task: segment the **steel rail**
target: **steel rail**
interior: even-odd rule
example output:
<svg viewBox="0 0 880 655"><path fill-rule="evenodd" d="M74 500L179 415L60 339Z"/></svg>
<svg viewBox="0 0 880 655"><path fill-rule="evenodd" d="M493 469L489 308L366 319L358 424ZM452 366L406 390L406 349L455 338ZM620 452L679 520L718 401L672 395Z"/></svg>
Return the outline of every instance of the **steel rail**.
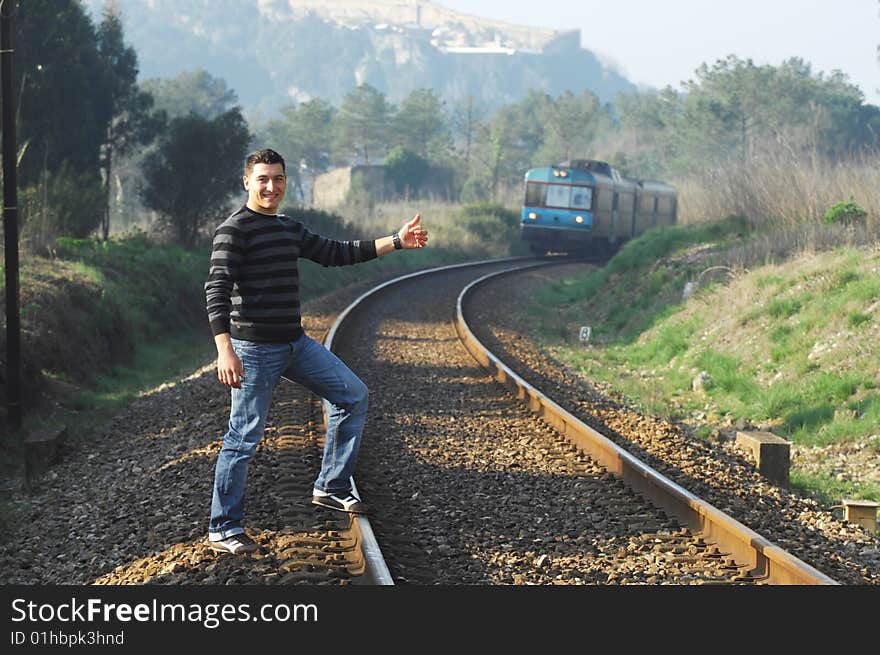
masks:
<svg viewBox="0 0 880 655"><path fill-rule="evenodd" d="M453 270L485 265L520 261L526 262L524 266L507 270L517 270L522 268L547 265L547 260L536 261L533 257L514 257L492 260L484 260L444 266L421 270L391 279L372 288L357 298L340 313L326 334L323 341L325 347L333 352L334 340L338 340L347 320L351 318L354 311L376 295L392 286L413 278ZM387 566L367 515L352 514L352 530L364 556L365 569L361 584L374 585L394 585L394 581ZM321 403L326 427L326 403ZM353 490L357 493L354 479L352 479Z"/></svg>
<svg viewBox="0 0 880 655"><path fill-rule="evenodd" d="M458 296L456 312L456 328L460 338L471 355L484 367L492 371L496 380L514 389L518 398L529 405L530 409L559 431L576 446L670 514L694 532L730 551L736 560L750 566L749 574L770 584L783 585L835 585L839 583L667 478L629 453L596 430L585 424L521 378L484 346L469 327L464 316L463 306L467 295L493 278L518 272L517 268L487 274L468 284Z"/></svg>

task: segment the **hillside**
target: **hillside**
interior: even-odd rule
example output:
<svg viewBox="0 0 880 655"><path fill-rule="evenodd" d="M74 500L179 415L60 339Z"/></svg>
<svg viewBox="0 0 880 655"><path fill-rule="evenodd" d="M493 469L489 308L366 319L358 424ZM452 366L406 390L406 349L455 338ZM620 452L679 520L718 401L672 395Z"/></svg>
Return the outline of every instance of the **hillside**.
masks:
<svg viewBox="0 0 880 655"><path fill-rule="evenodd" d="M272 115L289 102L319 97L336 104L357 84L369 83L397 103L415 88L431 88L452 106L470 96L488 109L521 99L530 89L539 89L555 96L568 89L576 93L589 88L604 102L611 102L619 91L636 89L632 83L599 61L592 51L581 48L579 30L560 31L507 24L458 13L423 0L337 0L329 3L316 0L180 0L128 0L120 4L126 40L138 53L141 79L175 76L183 70L204 69L235 91L246 114ZM95 21L99 21L106 0L83 0Z"/></svg>
<svg viewBox="0 0 880 655"><path fill-rule="evenodd" d="M722 443L734 440L738 430L767 430L792 442L792 484L797 489L829 500L850 497L880 499L880 354L875 346L880 338L880 253L876 243L850 242L845 232L830 232L827 248L798 248L781 256L770 256L768 243L782 240L779 234L758 234L734 216L720 223L658 229L630 243L603 269L580 277L558 280L524 301L528 335L555 358L609 393L623 396L647 413L666 417L689 427L698 436ZM579 340L579 327L589 325L592 332L587 344Z"/></svg>

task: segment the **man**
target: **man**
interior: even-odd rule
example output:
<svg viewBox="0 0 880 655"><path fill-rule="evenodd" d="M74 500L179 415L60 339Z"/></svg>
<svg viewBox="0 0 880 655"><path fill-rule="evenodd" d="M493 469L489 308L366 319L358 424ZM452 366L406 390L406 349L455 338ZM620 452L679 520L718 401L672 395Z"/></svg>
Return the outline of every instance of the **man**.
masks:
<svg viewBox="0 0 880 655"><path fill-rule="evenodd" d="M296 219L277 212L286 191L287 178L283 157L271 149L261 149L246 157L243 182L248 202L224 221L214 233L209 277L205 285L208 316L218 353L217 366L218 380L232 390L229 424L216 465L208 535L210 547L220 552L245 553L256 551L258 545L245 533L242 524L248 464L261 440L273 392L281 376L302 385L325 400L328 410L327 429L321 469L314 483L312 503L331 509L355 513L366 512L363 502L352 494L351 479L355 466L368 404L368 390L362 381L335 355L305 334L301 325L297 258L304 257L326 266L350 265L371 260L399 249L424 248L428 239L418 214L393 235L369 241L338 241L314 234Z"/></svg>

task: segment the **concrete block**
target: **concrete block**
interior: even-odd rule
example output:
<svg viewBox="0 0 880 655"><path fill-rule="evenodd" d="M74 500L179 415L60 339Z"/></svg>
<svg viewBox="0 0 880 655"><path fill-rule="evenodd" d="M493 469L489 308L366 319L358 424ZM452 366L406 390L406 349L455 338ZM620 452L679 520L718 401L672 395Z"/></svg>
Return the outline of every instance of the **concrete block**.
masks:
<svg viewBox="0 0 880 655"><path fill-rule="evenodd" d="M67 427L36 430L26 435L24 440L26 475L28 479L32 479L36 476L44 472L59 461L61 444L67 433Z"/></svg>
<svg viewBox="0 0 880 655"><path fill-rule="evenodd" d="M787 488L789 484L790 458L790 442L769 432L757 431L738 431L736 438L737 445L751 452L759 472L765 477L779 485Z"/></svg>
<svg viewBox="0 0 880 655"><path fill-rule="evenodd" d="M844 511L844 518L848 521L857 523L870 532L877 532L877 508L880 507L880 503L867 500L848 500L846 499L841 501Z"/></svg>

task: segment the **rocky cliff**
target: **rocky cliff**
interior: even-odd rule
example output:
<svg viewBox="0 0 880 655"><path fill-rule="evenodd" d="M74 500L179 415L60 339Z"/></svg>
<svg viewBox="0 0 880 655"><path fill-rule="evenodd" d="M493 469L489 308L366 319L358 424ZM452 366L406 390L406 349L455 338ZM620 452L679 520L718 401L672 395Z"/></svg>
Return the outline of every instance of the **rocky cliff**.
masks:
<svg viewBox="0 0 880 655"><path fill-rule="evenodd" d="M579 30L561 31L508 24L459 13L424 0L129 0L119 3L127 40L138 52L142 78L174 76L182 70L205 69L214 77L221 78L236 92L246 113L271 116L284 104L319 96L336 104L356 85L367 82L397 102L415 88L430 87L451 105L471 96L488 109L522 98L532 88L555 96L567 90L578 93L587 88L597 94L602 102L611 102L618 91L635 89L633 84L598 60L592 52L581 47ZM83 0L97 22L106 1Z"/></svg>

